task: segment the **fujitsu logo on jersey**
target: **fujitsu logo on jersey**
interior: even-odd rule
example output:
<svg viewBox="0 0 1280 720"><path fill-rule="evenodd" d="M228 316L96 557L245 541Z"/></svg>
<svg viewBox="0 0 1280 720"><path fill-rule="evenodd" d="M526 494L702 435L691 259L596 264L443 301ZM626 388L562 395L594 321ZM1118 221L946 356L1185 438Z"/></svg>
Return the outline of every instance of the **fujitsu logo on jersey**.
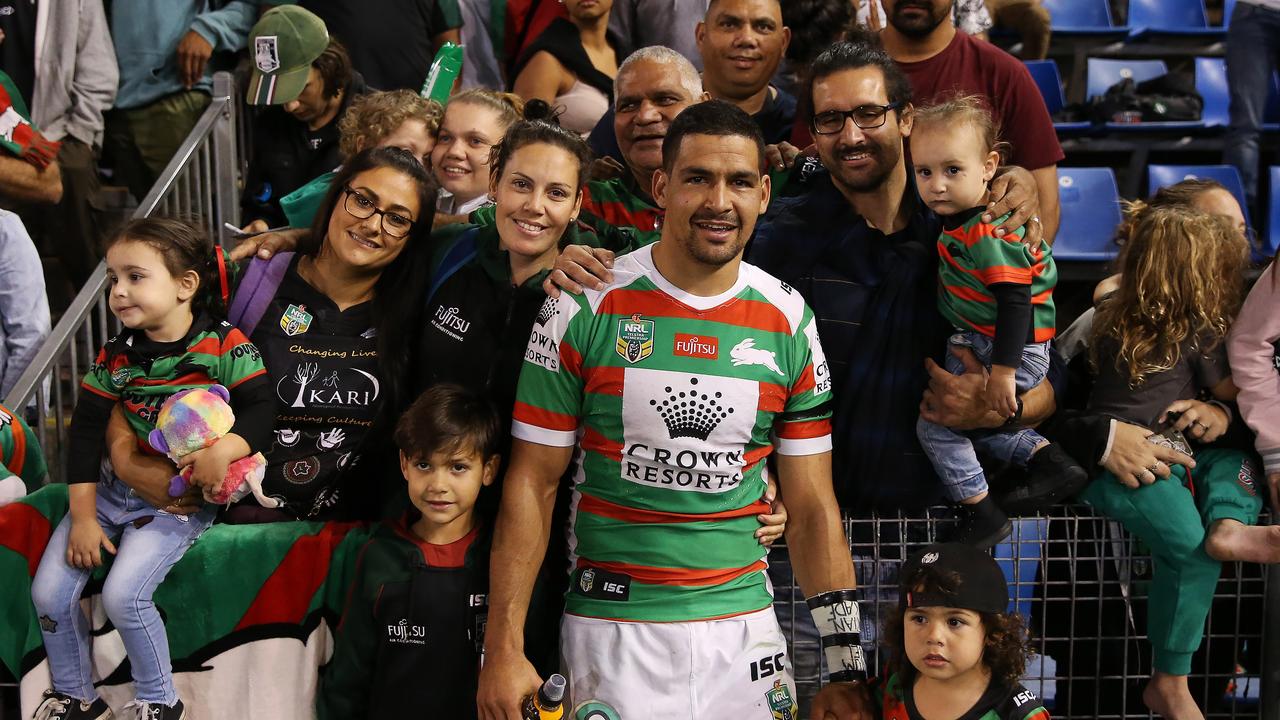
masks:
<svg viewBox="0 0 1280 720"><path fill-rule="evenodd" d="M711 359L718 359L718 338L711 336L699 336L682 333L676 333L675 338L674 354L678 356Z"/></svg>
<svg viewBox="0 0 1280 720"><path fill-rule="evenodd" d="M670 386L665 387L666 397L660 400L650 400L650 405L655 407L666 426L671 439L683 437L706 440L723 419L734 412L734 407L725 408L720 405L722 393L717 391L711 393L699 392L697 387L698 378L689 378L690 387L686 390L675 390Z"/></svg>
<svg viewBox="0 0 1280 720"><path fill-rule="evenodd" d="M462 318L459 314L459 308L455 307L446 308L442 305L437 307L432 325L458 340L469 330L471 323Z"/></svg>

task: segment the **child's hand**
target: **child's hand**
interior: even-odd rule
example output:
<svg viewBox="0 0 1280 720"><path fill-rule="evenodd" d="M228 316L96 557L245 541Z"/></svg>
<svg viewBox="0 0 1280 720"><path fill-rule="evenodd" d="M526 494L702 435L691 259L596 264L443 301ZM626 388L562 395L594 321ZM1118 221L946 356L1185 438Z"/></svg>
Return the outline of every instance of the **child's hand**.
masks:
<svg viewBox="0 0 1280 720"><path fill-rule="evenodd" d="M228 434L209 447L189 454L179 460L180 467L192 466L191 483L205 490L206 496L221 486L231 463L247 455L243 450L243 441L237 442L228 439L236 437Z"/></svg>
<svg viewBox="0 0 1280 720"><path fill-rule="evenodd" d="M1015 368L998 365L993 365L986 387L986 399L992 410L1004 417L1011 417L1017 412Z"/></svg>
<svg viewBox="0 0 1280 720"><path fill-rule="evenodd" d="M92 569L103 564L100 547L115 555L116 548L96 520L77 521L73 520L71 526L66 554L67 563L73 567L84 569Z"/></svg>

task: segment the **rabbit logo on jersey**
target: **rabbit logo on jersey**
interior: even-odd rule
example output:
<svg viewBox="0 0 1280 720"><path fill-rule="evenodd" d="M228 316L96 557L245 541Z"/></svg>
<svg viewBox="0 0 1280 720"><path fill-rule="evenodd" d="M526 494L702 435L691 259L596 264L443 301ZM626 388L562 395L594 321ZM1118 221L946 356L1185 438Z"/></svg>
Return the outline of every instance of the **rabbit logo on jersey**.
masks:
<svg viewBox="0 0 1280 720"><path fill-rule="evenodd" d="M750 440L759 401L759 383L750 380L627 367L623 387L623 421L624 435L620 467L623 479L640 485L692 492L719 493L734 489L742 482L745 465L745 450Z"/></svg>

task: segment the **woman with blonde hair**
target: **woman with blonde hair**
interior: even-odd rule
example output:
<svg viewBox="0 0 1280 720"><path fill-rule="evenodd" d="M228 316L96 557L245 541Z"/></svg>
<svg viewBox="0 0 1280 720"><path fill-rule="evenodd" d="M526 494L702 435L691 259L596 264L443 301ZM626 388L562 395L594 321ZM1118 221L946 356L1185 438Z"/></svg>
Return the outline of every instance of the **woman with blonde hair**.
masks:
<svg viewBox="0 0 1280 720"><path fill-rule="evenodd" d="M1199 646L1222 561L1274 562L1280 559L1280 545L1269 528L1254 527L1262 503L1253 482L1259 473L1252 458L1239 451L1201 447L1221 437L1233 420L1224 403L1236 397L1226 357L1225 339L1243 296L1243 272L1248 261L1247 241L1228 219L1179 204L1149 206L1138 201L1128 207L1117 287L1098 302L1090 348L1096 379L1087 410L1125 423L1151 429L1150 441L1195 453L1186 467L1158 462L1131 474L1100 473L1079 497L1149 545L1154 563L1147 632L1152 643L1154 672L1142 698L1151 711L1168 718L1204 718L1187 688L1192 656Z"/></svg>
<svg viewBox="0 0 1280 720"><path fill-rule="evenodd" d="M442 118L436 144L431 155L431 167L442 189L437 202L437 225L466 221L472 211L489 204L490 156L492 148L499 143L509 127L524 117L525 103L518 95L483 89L472 89L451 97Z"/></svg>

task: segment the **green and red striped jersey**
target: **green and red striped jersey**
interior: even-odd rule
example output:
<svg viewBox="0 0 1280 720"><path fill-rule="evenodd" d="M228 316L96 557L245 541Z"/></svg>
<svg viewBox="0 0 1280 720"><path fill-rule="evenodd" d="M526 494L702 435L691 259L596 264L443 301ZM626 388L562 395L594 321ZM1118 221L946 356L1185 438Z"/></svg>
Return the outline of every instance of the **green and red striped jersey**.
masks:
<svg viewBox="0 0 1280 720"><path fill-rule="evenodd" d="M966 712L960 716L958 720L1050 720L1050 715L1037 695L1020 684L1015 683L1012 687L1002 686L992 681L977 702ZM880 707L880 716L885 720L924 720L917 708L913 691L913 685L916 675L913 671L905 674L894 673L887 678L876 678L871 682L873 697Z"/></svg>
<svg viewBox="0 0 1280 720"><path fill-rule="evenodd" d="M47 475L47 465L38 441L33 432L17 414L0 404L0 504L24 495L39 488Z"/></svg>
<svg viewBox="0 0 1280 720"><path fill-rule="evenodd" d="M673 286L654 269L651 245L619 258L613 270L614 282L603 290L549 299L535 319L518 388L512 431L515 438L543 445L578 448L569 544L574 567L565 611L582 616L633 621L691 621L736 615L769 607L771 598L765 574L765 551L755 539L756 515L765 510L766 458L773 450L786 455L809 455L830 451L830 373L820 346L814 316L797 291L745 262L733 288L715 297L693 296Z"/></svg>
<svg viewBox="0 0 1280 720"><path fill-rule="evenodd" d="M957 328L974 330L990 337L995 337L997 305L989 286L1002 283L1030 286L1034 342L1050 341L1055 335L1055 313L1052 295L1057 279L1056 267L1048 243L1034 250L1022 241L1023 229L999 239L993 232L1007 216L985 224L977 211L971 218L958 227L943 230L938 239L939 267L939 311Z"/></svg>
<svg viewBox="0 0 1280 720"><path fill-rule="evenodd" d="M176 348L151 360L144 360L134 348L134 344L146 342L144 333L127 330L107 342L100 350L94 364L85 376L81 388L110 401L120 401L129 425L139 439L139 445L150 452L147 437L153 427L161 406L168 397L182 390L207 387L218 382L231 390L251 379L267 376L259 350L235 327L224 321L208 320L202 317L197 319L185 341L185 348Z"/></svg>
<svg viewBox="0 0 1280 720"><path fill-rule="evenodd" d="M646 245L659 240L664 211L637 190L634 178L628 173L622 177L601 181L589 181L584 186L581 219L598 232L605 230L599 222L619 228L634 228L639 245Z"/></svg>

